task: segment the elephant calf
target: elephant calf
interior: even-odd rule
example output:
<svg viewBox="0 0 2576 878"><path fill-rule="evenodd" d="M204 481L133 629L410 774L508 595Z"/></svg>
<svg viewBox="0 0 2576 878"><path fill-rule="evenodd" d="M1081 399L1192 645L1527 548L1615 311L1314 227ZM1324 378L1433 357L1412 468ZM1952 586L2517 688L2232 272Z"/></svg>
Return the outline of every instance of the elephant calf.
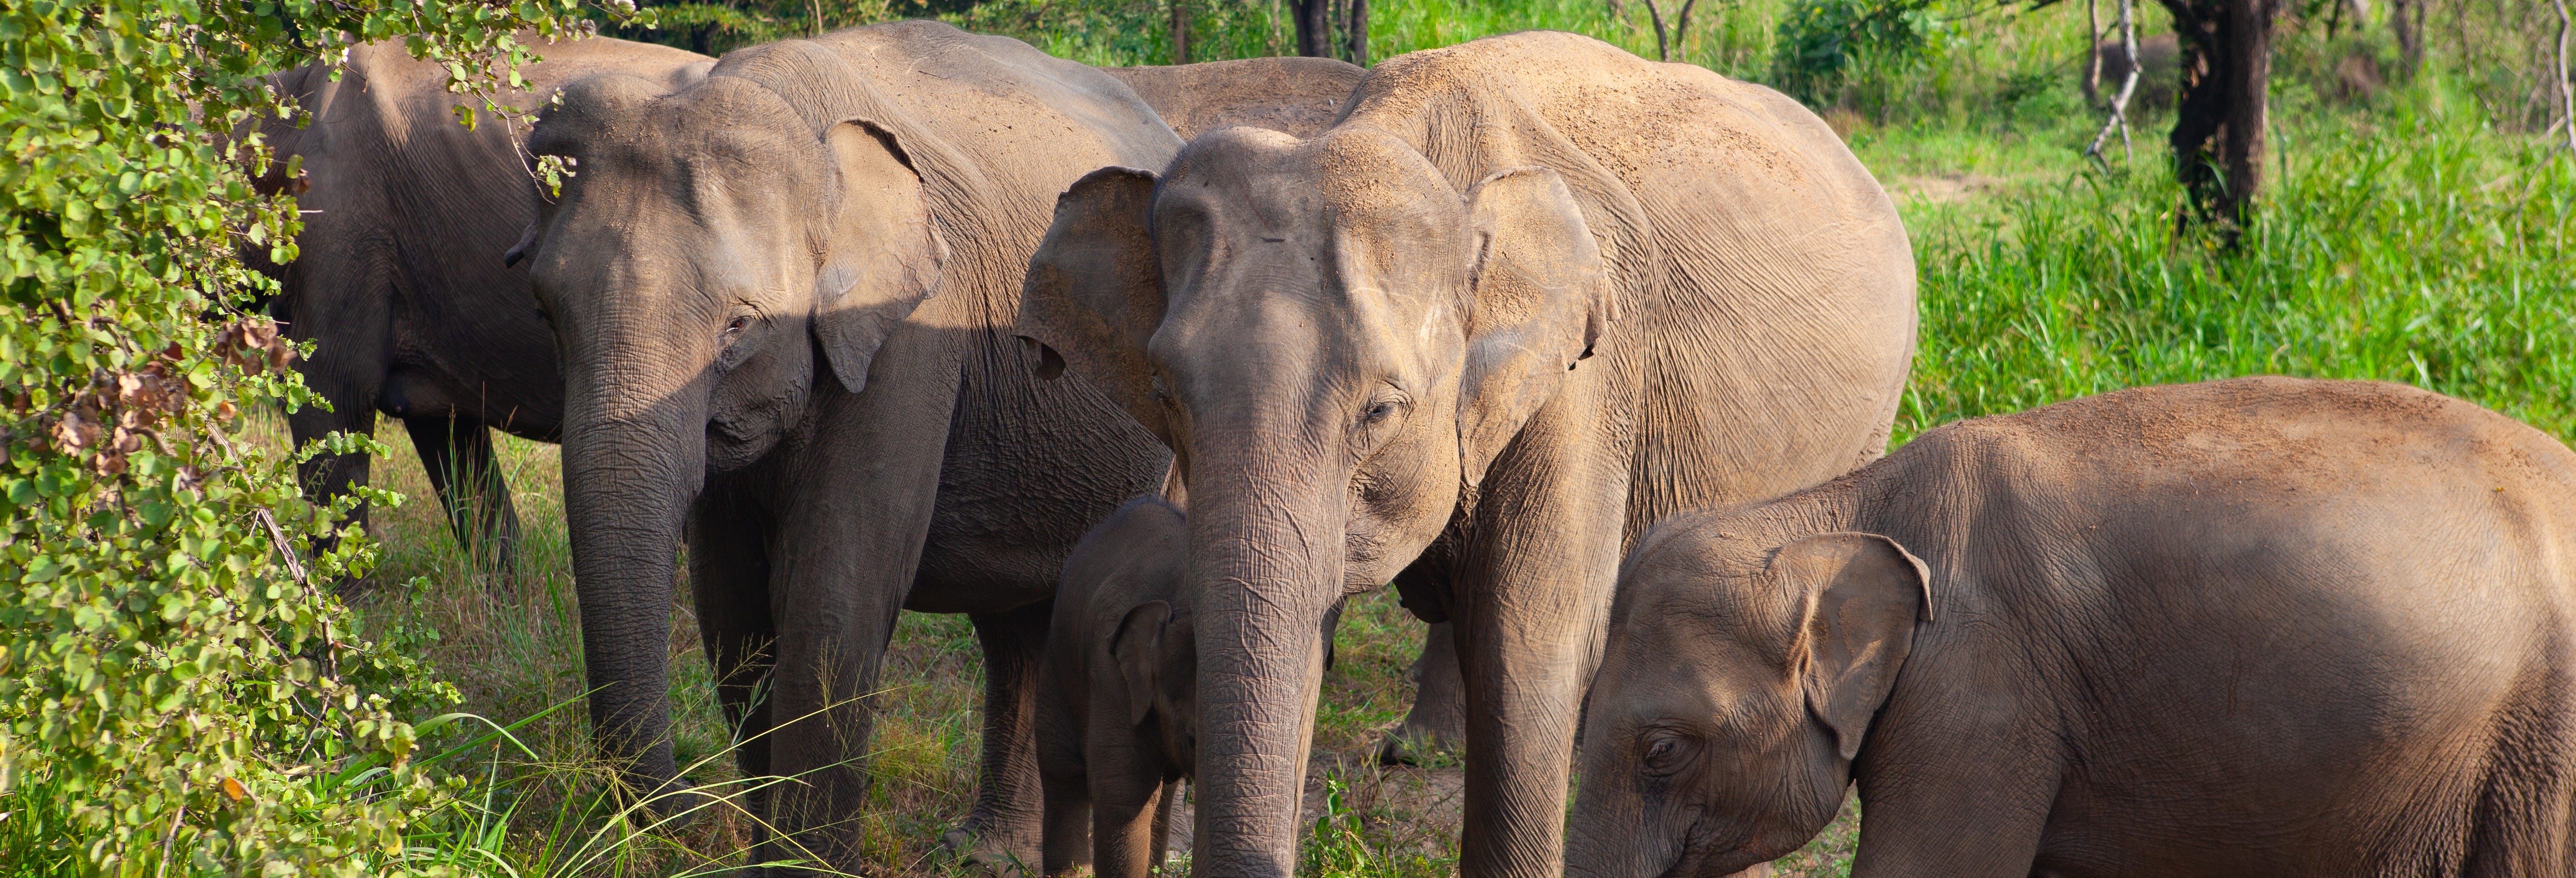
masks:
<svg viewBox="0 0 2576 878"><path fill-rule="evenodd" d="M1134 498L1084 536L1067 559L1056 597L1036 708L1039 762L1045 788L1044 871L1049 876L1068 875L1087 862L1099 878L1143 878L1162 861L1180 782L1193 775L1199 729L1193 616L1185 587L1187 534L1184 512L1151 495ZM1325 666L1332 662L1331 637L1341 612L1337 606L1322 626Z"/></svg>
<svg viewBox="0 0 2576 878"><path fill-rule="evenodd" d="M1856 876L2372 875L2570 875L2570 805L2576 778L2576 455L2551 437L2473 405L2400 385L2260 378L2132 390L1941 428L1846 478L1760 505L1674 517L1645 538L1626 565L1590 707L1568 873L1593 878L1721 874L1791 852L1833 818L1848 782L1858 781L1864 819Z"/></svg>
<svg viewBox="0 0 2576 878"><path fill-rule="evenodd" d="M1181 511L1153 496L1134 498L1084 536L1070 553L1061 578L1040 675L1037 715L1038 751L1045 798L1044 869L1048 876L1064 875L1090 861L1101 878L1142 878L1160 861L1177 783L1191 772L1196 731L1195 652L1191 615L1182 585L1186 572L1186 524Z"/></svg>

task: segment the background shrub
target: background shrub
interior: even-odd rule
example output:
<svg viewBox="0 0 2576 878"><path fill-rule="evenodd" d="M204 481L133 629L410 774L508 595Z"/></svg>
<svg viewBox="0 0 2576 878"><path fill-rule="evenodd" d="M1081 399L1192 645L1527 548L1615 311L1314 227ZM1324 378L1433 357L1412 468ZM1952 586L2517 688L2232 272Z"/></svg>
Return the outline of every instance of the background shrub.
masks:
<svg viewBox="0 0 2576 878"><path fill-rule="evenodd" d="M410 764L415 718L455 698L412 659L361 639L329 585L367 571L376 549L355 530L326 539L342 511L300 502L290 456L237 440L245 409L319 404L287 366L299 354L254 307L274 284L241 264L245 250L281 262L294 258L295 204L255 189L251 171L269 167L264 144L232 134L257 115L293 111L260 78L265 72L338 60L354 41L407 36L413 54L449 63L462 119L476 118L476 94L529 58L524 40L566 32L572 0L371 2L136 0L11 0L0 12L0 291L12 313L0 325L0 522L0 837L0 870L14 875L371 874L411 871L400 831L441 792ZM343 451L373 439L338 435L321 444Z"/></svg>

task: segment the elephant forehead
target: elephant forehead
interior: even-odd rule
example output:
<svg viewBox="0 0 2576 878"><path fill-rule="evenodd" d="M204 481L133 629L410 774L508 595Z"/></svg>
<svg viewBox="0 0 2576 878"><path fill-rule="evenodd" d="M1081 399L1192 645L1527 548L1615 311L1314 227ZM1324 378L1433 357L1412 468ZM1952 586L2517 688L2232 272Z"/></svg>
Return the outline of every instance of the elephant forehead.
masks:
<svg viewBox="0 0 2576 878"><path fill-rule="evenodd" d="M1300 155L1311 172L1321 199L1342 225L1377 230L1390 225L1412 234L1445 237L1442 233L1464 232L1466 202L1437 169L1407 142L1378 129L1362 126L1341 128L1310 142Z"/></svg>

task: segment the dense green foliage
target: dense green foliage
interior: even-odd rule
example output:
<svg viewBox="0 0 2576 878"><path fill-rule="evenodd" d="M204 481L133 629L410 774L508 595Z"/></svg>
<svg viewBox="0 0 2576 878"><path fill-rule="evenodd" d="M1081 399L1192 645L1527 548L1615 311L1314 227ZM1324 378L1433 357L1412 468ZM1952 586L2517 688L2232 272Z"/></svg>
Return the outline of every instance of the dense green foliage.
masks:
<svg viewBox="0 0 2576 878"><path fill-rule="evenodd" d="M238 440L239 412L255 406L319 404L286 367L297 353L252 306L274 283L242 265L244 250L281 262L295 256L293 201L255 191L249 170L268 166L265 148L243 123L287 110L260 74L335 59L353 41L409 35L415 54L451 62L462 106L473 106L472 86L528 57L512 31L558 32L573 11L569 0L201 3L190 0L7 0L0 8L0 137L10 156L0 167L0 248L9 318L0 322L0 400L6 400L0 610L0 866L12 874L376 874L404 870L401 829L439 790L408 762L422 712L454 698L411 657L366 643L328 586L366 571L376 551L358 532L324 540L341 511L300 503L290 458ZM341 448L373 441L345 435L329 441Z"/></svg>
<svg viewBox="0 0 2576 878"><path fill-rule="evenodd" d="M2470 399L2563 437L2576 436L2576 333L2576 163L2538 139L2497 132L2460 83L2429 76L2367 114L2314 113L2283 125L2276 189L2233 253L2199 232L2175 230L2181 190L2165 172L2078 173L2027 189L1990 216L1913 223L1919 257L1924 328L1899 437L1958 418L2005 412L2130 386L2266 374L2400 381Z"/></svg>
<svg viewBox="0 0 2576 878"><path fill-rule="evenodd" d="M1886 65L1922 58L1943 30L1942 20L1930 10L1930 0L1796 0L1778 26L1771 81L1786 92L1812 103L1819 103L1857 61L1866 58Z"/></svg>

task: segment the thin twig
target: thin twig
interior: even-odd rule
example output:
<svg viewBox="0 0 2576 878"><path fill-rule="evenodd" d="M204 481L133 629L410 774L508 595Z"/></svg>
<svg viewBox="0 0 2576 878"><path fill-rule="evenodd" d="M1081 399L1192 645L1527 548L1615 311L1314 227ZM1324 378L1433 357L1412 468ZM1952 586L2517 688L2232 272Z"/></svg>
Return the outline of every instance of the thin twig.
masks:
<svg viewBox="0 0 2576 878"><path fill-rule="evenodd" d="M2570 81L2569 55L2571 20L2566 0L2553 0L2560 22L2556 46L2556 84L2560 97L2560 118L2565 130L2566 142L2572 154L2576 154L2576 84Z"/></svg>
<svg viewBox="0 0 2576 878"><path fill-rule="evenodd" d="M2101 77L2101 56L2100 47L2102 31L2098 13L2099 0L2087 0L2088 32L2088 66L2084 83L2086 96L2089 101L2098 99Z"/></svg>
<svg viewBox="0 0 2576 878"><path fill-rule="evenodd" d="M2133 151L2129 139L2125 111L2138 83L2142 66L2134 19L2134 0L2120 0L2118 22L2122 33L2124 49L2127 55L2127 69L2122 84L2111 105L2109 119L2084 152L2085 156L2107 165L2100 155L2101 148L2114 129L2121 133L2125 158L2134 159Z"/></svg>
<svg viewBox="0 0 2576 878"><path fill-rule="evenodd" d="M1657 39L1659 61L1669 61L1669 49L1667 39L1667 29L1655 0L1642 0L1649 12Z"/></svg>

